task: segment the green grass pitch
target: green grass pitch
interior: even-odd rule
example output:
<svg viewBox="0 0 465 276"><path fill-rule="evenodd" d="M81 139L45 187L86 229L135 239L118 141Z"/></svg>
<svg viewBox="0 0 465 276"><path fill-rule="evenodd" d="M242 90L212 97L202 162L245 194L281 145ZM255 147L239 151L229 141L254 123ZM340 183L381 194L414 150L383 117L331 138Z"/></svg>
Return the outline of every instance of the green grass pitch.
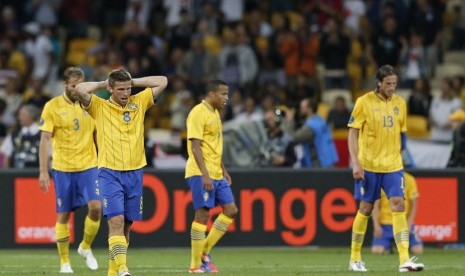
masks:
<svg viewBox="0 0 465 276"><path fill-rule="evenodd" d="M354 275L348 271L349 248L312 248L308 247L300 248L281 247L239 248L217 247L212 253L212 257L222 275ZM128 256L128 264L132 275L176 275L187 274L188 265L190 260L190 249L186 248L152 249L129 249ZM7 275L59 275L59 261L56 251L52 249L22 249L18 250L0 250L0 274ZM465 275L465 251L426 248L424 255L419 260L427 266L421 275ZM392 275L401 274L397 272L398 260L397 254L393 254L378 256L370 254L366 248L363 252L363 256L370 275ZM107 265L107 250L100 249L94 250L94 254L98 260L100 267L98 271L90 271L86 268L83 260L72 245L70 254L74 275L106 275Z"/></svg>

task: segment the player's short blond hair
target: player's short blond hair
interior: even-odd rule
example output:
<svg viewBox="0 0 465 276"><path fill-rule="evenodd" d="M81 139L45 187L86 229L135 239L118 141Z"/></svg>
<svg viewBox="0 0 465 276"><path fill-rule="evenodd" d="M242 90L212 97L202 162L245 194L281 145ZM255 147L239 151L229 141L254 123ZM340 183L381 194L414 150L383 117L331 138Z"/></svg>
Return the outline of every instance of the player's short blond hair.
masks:
<svg viewBox="0 0 465 276"><path fill-rule="evenodd" d="M114 70L109 74L108 81L109 86L112 87L114 86L115 82L123 82L132 81L132 78L130 74L127 70L123 69L117 69L119 70Z"/></svg>
<svg viewBox="0 0 465 276"><path fill-rule="evenodd" d="M63 81L66 82L73 78L80 79L84 79L85 77L84 71L81 68L77 67L69 67L64 71L63 76Z"/></svg>

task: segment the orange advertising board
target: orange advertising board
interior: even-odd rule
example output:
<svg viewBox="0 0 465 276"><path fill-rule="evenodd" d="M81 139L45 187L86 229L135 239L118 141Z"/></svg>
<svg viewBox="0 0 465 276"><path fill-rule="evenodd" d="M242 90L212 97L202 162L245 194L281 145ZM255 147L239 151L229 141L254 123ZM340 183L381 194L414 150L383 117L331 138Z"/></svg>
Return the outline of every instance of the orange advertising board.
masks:
<svg viewBox="0 0 465 276"><path fill-rule="evenodd" d="M415 230L424 242L456 242L458 238L458 182L457 178L437 178L431 177L423 178L416 178L420 195L418 201L417 212L415 220Z"/></svg>
<svg viewBox="0 0 465 276"><path fill-rule="evenodd" d="M39 183L37 178L16 178L14 183L15 195L15 242L18 244L42 244L55 243L55 226L56 220L55 191L52 180L50 190L45 194L39 189ZM74 216L70 217L70 242L74 242Z"/></svg>

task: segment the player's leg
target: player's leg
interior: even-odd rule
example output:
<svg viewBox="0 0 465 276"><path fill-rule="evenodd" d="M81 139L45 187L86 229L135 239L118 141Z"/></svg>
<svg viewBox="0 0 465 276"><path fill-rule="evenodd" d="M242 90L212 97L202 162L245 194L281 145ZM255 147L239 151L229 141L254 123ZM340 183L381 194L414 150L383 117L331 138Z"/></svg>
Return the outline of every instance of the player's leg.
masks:
<svg viewBox="0 0 465 276"><path fill-rule="evenodd" d="M355 199L360 201L359 208L354 220L352 228L351 250L350 263L349 269L353 271L366 271L364 265L361 261L361 250L366 232L369 218L373 209L373 204L380 196L380 187L378 183L376 174L365 170L365 175L363 180L356 180L354 192Z"/></svg>
<svg viewBox="0 0 465 276"><path fill-rule="evenodd" d="M100 225L100 221L102 209L100 199L98 183L98 172L97 168L92 168L82 172L76 173L76 181L82 196L82 201L88 204L88 213L84 222L84 230L83 239L78 248L78 253L86 259L86 264L89 269L94 270L98 269L98 265L97 261L93 255L91 250L91 246L98 232Z"/></svg>
<svg viewBox="0 0 465 276"><path fill-rule="evenodd" d="M223 207L223 212L219 214L219 215L214 222L212 227L207 237L203 254L210 254L211 250L222 237L226 233L227 229L232 223L238 212L238 209L234 201L234 198L230 187L226 180L224 179L219 181L215 181L215 202Z"/></svg>
<svg viewBox="0 0 465 276"><path fill-rule="evenodd" d="M381 232L382 230L381 236L374 237L373 240L371 249L373 254L383 254L389 252L391 244L393 241L392 229L392 225L388 225L382 224L381 227Z"/></svg>
<svg viewBox="0 0 465 276"><path fill-rule="evenodd" d="M192 272L203 272L205 269L202 265L201 259L206 240L206 234L207 226L206 226L209 216L209 210L214 207L214 195L213 191L208 192L203 188L202 177L200 176L193 176L186 179L187 185L191 188L193 206L195 211L195 215L194 220L191 225L191 259L189 271Z"/></svg>
<svg viewBox="0 0 465 276"><path fill-rule="evenodd" d="M54 181L56 199L57 221L55 227L55 232L57 248L60 259L60 273L74 273L70 265L69 254L69 240L70 236L69 223L70 213L73 209L73 200L71 180L71 173L63 172L52 170L52 177Z"/></svg>
<svg viewBox="0 0 465 276"><path fill-rule="evenodd" d="M404 187L403 170L401 170L396 172L384 174L382 183L382 187L389 199L392 213L393 232L394 238L399 255L399 260L400 264L399 268L400 272L414 270L415 271L423 269L423 264L416 264L414 260L410 259L409 254L409 234L407 221L405 216Z"/></svg>
<svg viewBox="0 0 465 276"><path fill-rule="evenodd" d="M419 236L414 230L414 226L413 225L409 236L409 238L410 252L414 254L415 255L422 255L423 253L423 245L422 241Z"/></svg>
<svg viewBox="0 0 465 276"><path fill-rule="evenodd" d="M107 217L109 232L108 236L109 252L109 266L108 275L114 275L115 271L114 267L116 266L118 271L127 271L126 260L127 243L124 233L124 201L125 193L124 188L120 180L121 178L121 173L113 170L102 168L99 173L99 185L102 196L103 215Z"/></svg>

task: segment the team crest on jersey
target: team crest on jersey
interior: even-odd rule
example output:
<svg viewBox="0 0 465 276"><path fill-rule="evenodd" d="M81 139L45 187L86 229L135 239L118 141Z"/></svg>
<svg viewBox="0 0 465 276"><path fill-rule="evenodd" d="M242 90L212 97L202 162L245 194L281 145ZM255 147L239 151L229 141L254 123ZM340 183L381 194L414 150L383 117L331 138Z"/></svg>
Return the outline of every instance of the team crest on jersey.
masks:
<svg viewBox="0 0 465 276"><path fill-rule="evenodd" d="M138 108L137 104L133 103L129 103L128 105L128 109L131 110L137 111L138 109Z"/></svg>
<svg viewBox="0 0 465 276"><path fill-rule="evenodd" d="M394 107L394 112L397 116L399 113L399 109L396 105L396 107Z"/></svg>
<svg viewBox="0 0 465 276"><path fill-rule="evenodd" d="M350 116L348 123L349 124L353 123L354 121L354 117L352 116Z"/></svg>
<svg viewBox="0 0 465 276"><path fill-rule="evenodd" d="M204 202L205 201L207 201L209 197L208 191L207 193L206 191L203 195Z"/></svg>

